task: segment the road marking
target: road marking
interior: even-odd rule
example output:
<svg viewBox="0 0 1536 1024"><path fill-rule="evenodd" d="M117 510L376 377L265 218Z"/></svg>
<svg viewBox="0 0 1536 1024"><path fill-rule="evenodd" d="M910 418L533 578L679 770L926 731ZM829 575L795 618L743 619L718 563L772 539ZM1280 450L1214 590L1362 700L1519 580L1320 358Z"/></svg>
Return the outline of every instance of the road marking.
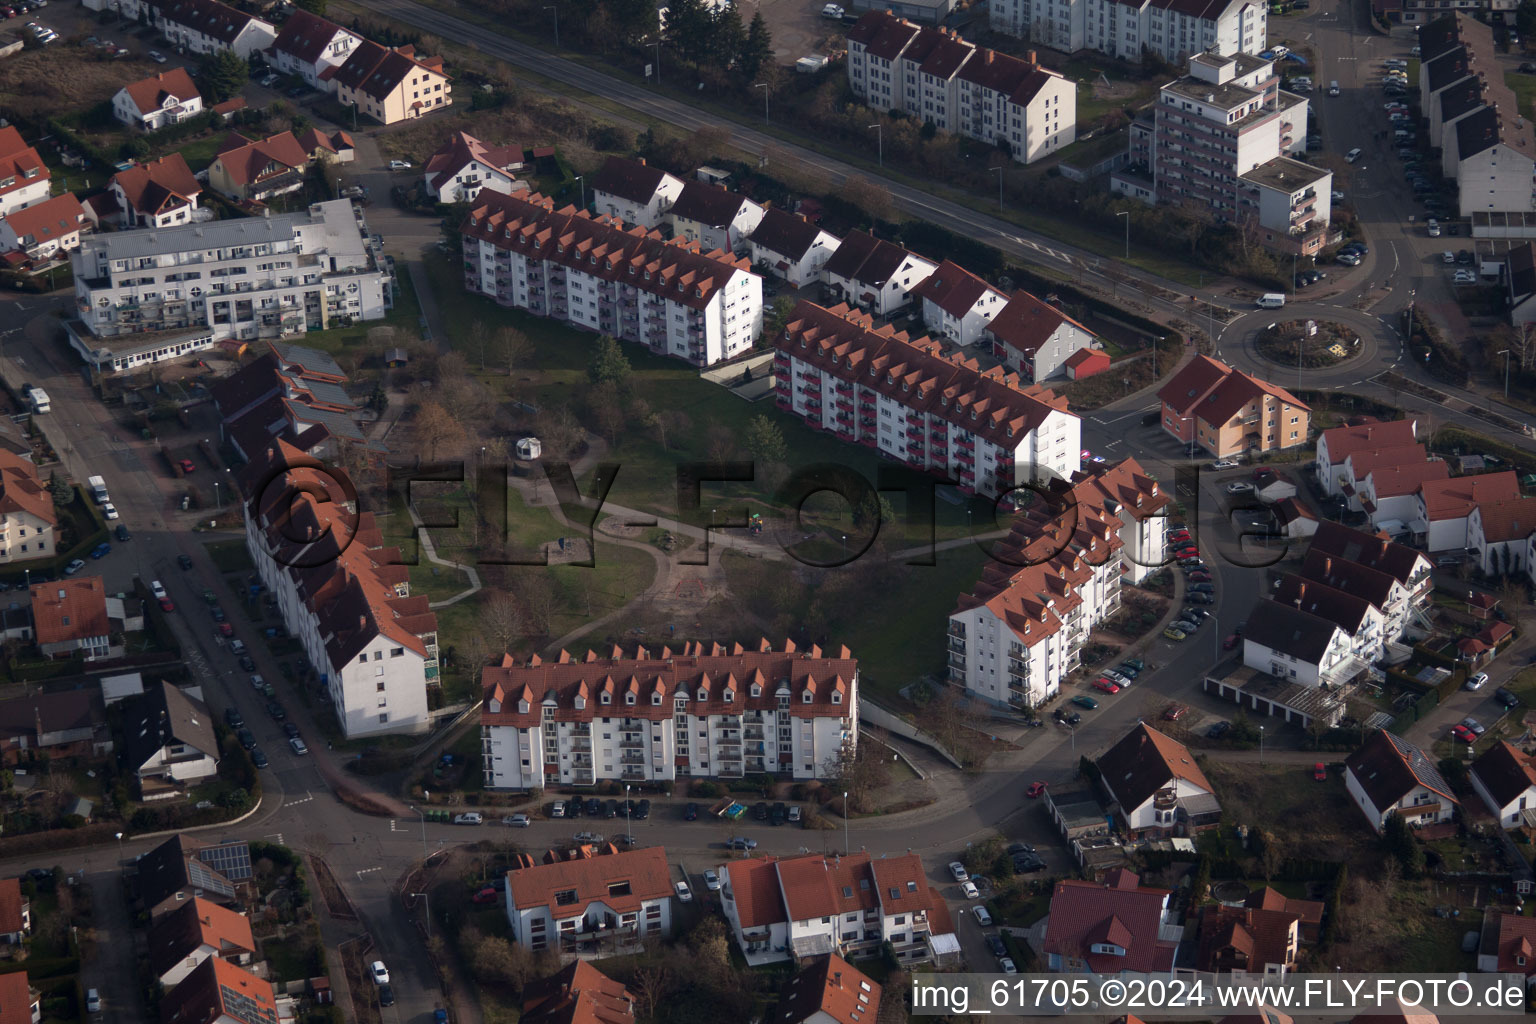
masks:
<svg viewBox="0 0 1536 1024"><path fill-rule="evenodd" d="M368 867L370 868L361 869L356 872L357 877L360 879L366 874L377 872L383 870L382 866Z"/></svg>
<svg viewBox="0 0 1536 1024"><path fill-rule="evenodd" d="M410 830L405 827L396 819L390 819L390 832L406 832Z"/></svg>
<svg viewBox="0 0 1536 1024"><path fill-rule="evenodd" d="M285 800L281 806L285 808L299 805L307 803L313 800L315 795L310 791L306 791L306 797L298 799L289 800Z"/></svg>

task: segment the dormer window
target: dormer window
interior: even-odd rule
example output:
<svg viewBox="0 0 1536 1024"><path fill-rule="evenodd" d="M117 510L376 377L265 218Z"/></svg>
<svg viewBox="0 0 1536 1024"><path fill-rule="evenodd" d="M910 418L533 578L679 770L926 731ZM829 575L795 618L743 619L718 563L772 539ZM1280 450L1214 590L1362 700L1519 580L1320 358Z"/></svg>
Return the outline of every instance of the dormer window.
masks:
<svg viewBox="0 0 1536 1024"><path fill-rule="evenodd" d="M831 703L835 705L841 705L841 693L834 691L831 696Z"/></svg>
<svg viewBox="0 0 1536 1024"><path fill-rule="evenodd" d="M600 696L600 704L607 705L611 704L611 695L607 692L603 692Z"/></svg>
<svg viewBox="0 0 1536 1024"><path fill-rule="evenodd" d="M701 702L707 701L708 697L708 693L707 689L701 687L697 693L697 700Z"/></svg>
<svg viewBox="0 0 1536 1024"><path fill-rule="evenodd" d="M758 698L761 694L761 686L755 683L751 687L750 692L751 698Z"/></svg>
<svg viewBox="0 0 1536 1024"><path fill-rule="evenodd" d="M725 703L734 703L734 690L727 689L722 696Z"/></svg>
<svg viewBox="0 0 1536 1024"><path fill-rule="evenodd" d="M627 692L625 700L626 705L635 705L635 696L633 692Z"/></svg>
<svg viewBox="0 0 1536 1024"><path fill-rule="evenodd" d="M813 693L809 690L803 691L802 700L802 704L809 704L813 702Z"/></svg>
<svg viewBox="0 0 1536 1024"><path fill-rule="evenodd" d="M526 714L530 712L530 703L526 700L519 700L518 705L519 713Z"/></svg>
<svg viewBox="0 0 1536 1024"><path fill-rule="evenodd" d="M660 692L653 692L651 702L652 706L660 706L662 700Z"/></svg>
<svg viewBox="0 0 1536 1024"><path fill-rule="evenodd" d="M586 703L586 697L578 695L574 698L573 707L577 710L584 710Z"/></svg>

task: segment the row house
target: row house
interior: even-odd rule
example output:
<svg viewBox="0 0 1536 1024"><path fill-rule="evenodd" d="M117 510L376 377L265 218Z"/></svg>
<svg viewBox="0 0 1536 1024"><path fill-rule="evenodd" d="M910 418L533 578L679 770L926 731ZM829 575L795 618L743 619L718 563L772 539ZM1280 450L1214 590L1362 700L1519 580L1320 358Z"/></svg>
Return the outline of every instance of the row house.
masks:
<svg viewBox="0 0 1536 1024"><path fill-rule="evenodd" d="M915 288L937 269L937 265L892 242L877 239L863 231L853 231L845 237L823 266L824 279L832 294L842 301L881 317L891 317L910 302Z"/></svg>
<svg viewBox="0 0 1536 1024"><path fill-rule="evenodd" d="M665 215L665 220L672 228L674 237L692 243L696 242L706 251L723 251L741 254L748 251L748 237L764 218L764 207L720 185L701 181L691 181L686 183L675 201Z"/></svg>
<svg viewBox="0 0 1536 1024"><path fill-rule="evenodd" d="M848 50L847 75L852 92L873 109L904 112L946 131L1006 149L1019 162L1030 163L1071 144L1076 138L1076 84L1030 58L1027 62L968 43L945 27L920 27L881 9L867 12L847 33Z"/></svg>
<svg viewBox="0 0 1536 1024"><path fill-rule="evenodd" d="M990 27L995 31L1030 39L1033 43L1067 53L1092 50L1136 64L1151 56L1167 64L1178 65L1197 52L1213 52L1224 56L1239 53L1256 54L1266 49L1268 6L1256 0L995 0L990 9Z"/></svg>
<svg viewBox="0 0 1536 1024"><path fill-rule="evenodd" d="M40 1024L42 1018L40 990L30 984L28 971L24 968L0 976L0 1024Z"/></svg>
<svg viewBox="0 0 1536 1024"><path fill-rule="evenodd" d="M1469 547L1468 519L1480 504L1510 501L1521 496L1518 475L1512 471L1498 472L1425 481L1419 488L1414 518L1407 524L1417 542L1429 552L1453 551L1459 553Z"/></svg>
<svg viewBox="0 0 1536 1024"><path fill-rule="evenodd" d="M578 958L554 975L523 985L520 1024L636 1024L635 997L624 985L605 976L587 961Z"/></svg>
<svg viewBox="0 0 1536 1024"><path fill-rule="evenodd" d="M240 471L241 492L252 496L245 508L245 540L261 581L275 597L289 633L297 639L326 688L345 736L352 737L397 732L418 733L430 728L426 688L440 683L438 624L426 596L412 597L407 569L397 548L386 547L372 512L358 512L355 493L344 471L324 464L287 441L276 439Z"/></svg>
<svg viewBox="0 0 1536 1024"><path fill-rule="evenodd" d="M92 226L84 207L72 193L63 193L35 205L14 211L0 219L0 253L13 263L45 264L79 248L83 234L91 230Z"/></svg>
<svg viewBox="0 0 1536 1024"><path fill-rule="evenodd" d="M509 656L482 671L484 698L481 726L485 786L489 789L533 789L559 785L588 786L607 781L649 783L691 776L735 778L771 772L802 780L830 776L841 758L858 748L859 667L846 648L824 654L818 646L799 651L791 641L775 651L765 638L756 650L689 643L677 650L622 652L575 661L564 651L558 660L517 662Z"/></svg>
<svg viewBox="0 0 1536 1024"><path fill-rule="evenodd" d="M160 998L161 1020L167 1024L275 1024L280 1020L274 989L270 981L221 956L209 956Z"/></svg>
<svg viewBox="0 0 1536 1024"><path fill-rule="evenodd" d="M186 68L178 68L127 84L114 95L112 103L113 113L117 120L129 127L148 132L158 130L196 116L204 110L202 97Z"/></svg>
<svg viewBox="0 0 1536 1024"><path fill-rule="evenodd" d="M705 251L698 243L664 239L659 232L638 227L625 230L615 218L557 206L551 198L523 190L506 197L488 190L480 192L462 227L466 289L513 307L647 347L654 354L673 357L702 368L747 352L762 329L762 279L750 271L750 261L722 250Z"/></svg>
<svg viewBox="0 0 1536 1024"><path fill-rule="evenodd" d="M1333 560L1328 564L1336 568L1346 565L1373 572L1390 580L1392 585L1386 593L1364 591L1360 594L1383 609L1388 632L1399 632L1408 627L1416 612L1430 605L1434 587L1429 559L1421 552L1378 535L1350 528L1335 522L1324 522L1314 535L1306 558L1321 557ZM1323 572L1317 577L1327 582L1329 573Z"/></svg>
<svg viewBox="0 0 1536 1024"><path fill-rule="evenodd" d="M36 466L29 460L6 448L0 448L0 565L42 558L52 558L56 553L55 539L58 516L50 491L42 482Z"/></svg>
<svg viewBox="0 0 1536 1024"><path fill-rule="evenodd" d="M1453 820L1459 808L1459 802L1440 773L1435 758L1404 738L1380 729L1371 733L1362 745L1346 759L1345 781L1347 791L1375 831L1381 834L1389 816L1396 814L1411 826L1430 825Z"/></svg>
<svg viewBox="0 0 1536 1024"><path fill-rule="evenodd" d="M1084 351L1095 350L1095 335L1089 329L1054 306L1021 289L1012 295L983 330L984 339L990 343L992 356L1027 382L1038 383L1068 373L1068 363Z"/></svg>
<svg viewBox="0 0 1536 1024"><path fill-rule="evenodd" d="M1094 628L1120 611L1122 581L1138 582L1159 569L1167 557L1164 518L1171 499L1133 459L1079 473L1070 484L1059 479L1031 495L1031 502L1017 518L1008 537L994 545L992 558L975 587L961 597L949 620L946 655L951 680L964 685L968 693L998 705L1028 709L1041 706L1059 693L1062 678L1081 665L1081 652Z"/></svg>
<svg viewBox="0 0 1536 1024"><path fill-rule="evenodd" d="M243 896L251 893L254 874L249 844L239 840L226 840L212 845L186 834L175 834L134 861L138 878L136 910L141 910L153 924L178 911L190 901L199 899L231 909L241 906Z"/></svg>
<svg viewBox="0 0 1536 1024"><path fill-rule="evenodd" d="M527 862L507 872L506 911L515 943L534 953L548 950L563 955L581 956L612 952L614 946L638 945L648 939L665 939L671 935L673 885L664 847L619 851L610 844L599 849L587 845L572 851L547 852L542 863Z"/></svg>
<svg viewBox="0 0 1536 1024"><path fill-rule="evenodd" d="M256 949L250 921L247 916L208 900L195 897L157 921L149 931L148 950L150 972L164 989L174 988L208 958L217 957L242 966L249 965Z"/></svg>
<svg viewBox="0 0 1536 1024"><path fill-rule="evenodd" d="M146 164L137 164L117 172L109 182L110 203L96 207L96 220L115 220L125 227L164 228L187 224L199 219L199 202L202 186L180 153L172 153Z"/></svg>
<svg viewBox="0 0 1536 1024"><path fill-rule="evenodd" d="M841 240L811 221L804 215L769 206L747 239L753 265L799 289L821 280L823 268L841 244Z"/></svg>
<svg viewBox="0 0 1536 1024"><path fill-rule="evenodd" d="M1221 810L1213 788L1186 745L1141 722L1096 760L1100 784L1108 799L1109 811L1125 834L1136 838L1155 839L1190 836L1218 826Z"/></svg>
<svg viewBox="0 0 1536 1024"><path fill-rule="evenodd" d="M346 60L324 79L342 106L351 106L382 124L389 125L422 117L452 105L452 87L441 57L418 56L412 45L385 47L368 40L361 40L352 46Z"/></svg>
<svg viewBox="0 0 1536 1024"><path fill-rule="evenodd" d="M871 1024L879 1018L882 987L835 953L810 960L786 983L780 994L779 1005L764 1019L779 1024Z"/></svg>
<svg viewBox="0 0 1536 1024"><path fill-rule="evenodd" d="M364 456L368 463L379 463L388 452L385 442L364 436L359 425L367 418L362 408L344 389L346 378L327 354L285 342L267 341L268 350L230 376L215 383L211 389L214 402L220 413L220 436L247 462L264 451L278 437L313 457L333 462L345 452Z"/></svg>
<svg viewBox="0 0 1536 1024"><path fill-rule="evenodd" d="M363 41L357 34L323 18L302 9L294 9L276 36L267 54L268 63L281 74L299 76L308 86L324 91L330 75L345 63L355 47Z"/></svg>
<svg viewBox="0 0 1536 1024"><path fill-rule="evenodd" d="M1310 431L1310 408L1283 388L1261 380L1210 357L1199 354L1158 391L1163 430L1183 444L1197 445L1218 459L1245 453L1282 450L1307 444Z"/></svg>
<svg viewBox="0 0 1536 1024"><path fill-rule="evenodd" d="M0 216L5 216L17 210L42 202L51 195L51 172L33 147L26 145L15 126L7 125L0 128Z"/></svg>
<svg viewBox="0 0 1536 1024"><path fill-rule="evenodd" d="M1479 503L1467 517L1468 549L1475 552L1475 563L1479 571L1488 576L1527 574L1529 568L1526 560L1531 536L1536 532L1536 497L1521 495Z"/></svg>
<svg viewBox="0 0 1536 1024"><path fill-rule="evenodd" d="M124 18L139 19L139 8L145 8L155 28L179 50L198 55L209 55L227 50L246 60L254 53L267 50L277 36L273 24L215 0L116 0L112 4Z"/></svg>
<svg viewBox="0 0 1536 1024"><path fill-rule="evenodd" d="M54 693L37 693L0 700L0 751L7 766L30 763L40 758L96 758L110 753L114 746L99 693L87 689Z"/></svg>
<svg viewBox="0 0 1536 1024"><path fill-rule="evenodd" d="M658 228L663 222L664 216L685 188L682 180L646 162L645 158L627 158L610 156L592 179L593 198L591 207L596 213L617 221L628 227Z"/></svg>
<svg viewBox="0 0 1536 1024"><path fill-rule="evenodd" d="M1425 457L1421 446L1416 450L1408 461L1371 467L1355 489L1352 503L1357 500L1361 511L1367 512L1374 528L1396 534L1406 529L1406 524L1413 519L1417 508L1417 493L1427 483L1449 478L1449 467L1443 459Z"/></svg>
<svg viewBox="0 0 1536 1024"><path fill-rule="evenodd" d="M887 942L900 963L907 965L941 960L959 951L947 905L939 892L928 884L920 857L912 853L875 859L862 852L839 857L816 854L787 857L766 856L733 861L720 867L722 909L737 944L750 966L830 955L844 957L876 955Z"/></svg>
<svg viewBox="0 0 1536 1024"><path fill-rule="evenodd" d="M527 166L524 150L518 146L490 147L464 131L454 133L445 144L431 155L424 166L423 185L434 201L442 203L467 202L484 189L509 195L520 186L516 174Z"/></svg>
<svg viewBox="0 0 1536 1024"><path fill-rule="evenodd" d="M921 300L923 321L928 330L964 346L974 345L984 340L984 331L989 322L1005 307L1006 297L982 279L949 260L945 261L913 289L913 295Z"/></svg>
<svg viewBox="0 0 1536 1024"><path fill-rule="evenodd" d="M32 932L32 923L30 901L21 889L19 877L0 879L0 942L12 945L20 945Z"/></svg>
<svg viewBox="0 0 1536 1024"><path fill-rule="evenodd" d="M1317 442L1316 473L1318 482L1324 493L1330 496L1339 496L1346 481L1346 465L1349 458L1357 453L1401 447L1416 444L1416 421L1409 419L1384 422L1371 421L1331 428L1320 433Z"/></svg>
<svg viewBox="0 0 1536 1024"><path fill-rule="evenodd" d="M945 475L967 493L1002 496L1027 480L1069 479L1080 468L1080 419L1066 410L1066 400L1048 390L1024 383L1001 369L979 370L976 363L927 338L912 339L888 325L876 328L871 316L843 305L827 309L804 300L790 313L783 334L775 340L776 404L812 426L848 442L862 444L912 468Z"/></svg>

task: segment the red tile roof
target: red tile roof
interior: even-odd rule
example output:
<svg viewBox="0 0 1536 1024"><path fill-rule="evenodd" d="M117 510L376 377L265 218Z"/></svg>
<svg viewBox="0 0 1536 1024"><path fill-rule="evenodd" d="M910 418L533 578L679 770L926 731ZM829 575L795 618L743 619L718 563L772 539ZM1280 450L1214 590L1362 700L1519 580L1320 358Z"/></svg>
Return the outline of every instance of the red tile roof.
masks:
<svg viewBox="0 0 1536 1024"><path fill-rule="evenodd" d="M777 872L788 916L791 921L802 921L879 908L880 901L870 874L871 858L866 852L838 858L815 855L782 859L777 863Z"/></svg>
<svg viewBox="0 0 1536 1024"><path fill-rule="evenodd" d="M1126 815L1139 808L1158 791L1180 780L1211 795L1214 789L1186 746L1143 722L1136 726L1097 760L1102 782L1112 791Z"/></svg>
<svg viewBox="0 0 1536 1024"><path fill-rule="evenodd" d="M1487 542L1523 541L1536 531L1536 497L1522 496L1480 502L1478 506L1478 515L1481 521L1483 536Z"/></svg>
<svg viewBox="0 0 1536 1024"><path fill-rule="evenodd" d="M973 59L967 62L959 73L959 79L984 89L1010 97L1019 91L1039 68L1036 64L1005 54L982 48Z"/></svg>
<svg viewBox="0 0 1536 1024"><path fill-rule="evenodd" d="M1275 911L1284 911L1297 916L1303 926L1320 925L1325 904L1321 901L1291 898L1266 885L1251 892L1245 902L1246 906Z"/></svg>
<svg viewBox="0 0 1536 1024"><path fill-rule="evenodd" d="M779 1006L765 1019L768 1024L803 1024L814 1019L817 1024L872 1024L877 1019L882 988L838 955L829 954L806 963L785 986L781 993Z"/></svg>
<svg viewBox="0 0 1536 1024"><path fill-rule="evenodd" d="M1052 897L1043 945L1045 953L1085 961L1095 973L1116 974L1122 971L1149 972L1171 969L1176 943L1158 941L1163 909L1170 891L1140 887L1138 876L1126 870L1111 873L1104 884L1072 880L1058 883ZM1088 948L1096 941L1106 941L1111 929L1121 934L1125 956L1091 953Z"/></svg>
<svg viewBox="0 0 1536 1024"><path fill-rule="evenodd" d="M1374 422L1330 428L1321 433L1320 440L1326 444L1330 462L1336 466L1357 451L1413 444L1416 440L1414 420L1406 419L1386 422Z"/></svg>
<svg viewBox="0 0 1536 1024"><path fill-rule="evenodd" d="M1495 473L1467 476L1427 482L1421 486L1419 493L1430 522L1462 518L1470 514L1473 508L1482 503L1518 498L1520 494L1518 479L1513 470Z"/></svg>
<svg viewBox="0 0 1536 1024"><path fill-rule="evenodd" d="M1428 458L1426 448L1421 442L1408 444L1355 450L1348 458L1355 480L1361 481L1374 470L1424 465Z"/></svg>
<svg viewBox="0 0 1536 1024"><path fill-rule="evenodd" d="M33 1001L28 975L25 969L0 975L0 1024L32 1024L31 1008Z"/></svg>
<svg viewBox="0 0 1536 1024"><path fill-rule="evenodd" d="M302 9L293 11L278 33L271 47L273 51L288 53L303 63L314 65L323 55L338 32L354 35L336 24Z"/></svg>
<svg viewBox="0 0 1536 1024"><path fill-rule="evenodd" d="M521 1024L631 1024L635 1021L634 998L624 985L607 977L589 962L577 959L553 976L530 983L523 988Z"/></svg>
<svg viewBox="0 0 1536 1024"><path fill-rule="evenodd" d="M207 900L195 897L171 913L160 918L149 931L148 948L152 971L157 978L163 976L183 960L207 945L219 956L254 953L256 948L249 919L244 915Z"/></svg>
<svg viewBox="0 0 1536 1024"><path fill-rule="evenodd" d="M1500 973L1514 973L1529 977L1536 973L1536 919L1513 913L1493 911L1499 915L1497 921L1497 962L1495 970Z"/></svg>
<svg viewBox="0 0 1536 1024"><path fill-rule="evenodd" d="M189 203L201 193L201 185L191 171L181 153L174 152L164 157L146 164L139 164L114 174L112 181L122 192L129 206L143 216L153 216Z"/></svg>
<svg viewBox="0 0 1536 1024"><path fill-rule="evenodd" d="M1263 972L1271 963L1293 969L1300 941L1300 916L1280 909L1212 905L1201 908L1199 919L1200 934L1195 969L1218 972L1239 971Z"/></svg>
<svg viewBox="0 0 1536 1024"><path fill-rule="evenodd" d="M36 466L29 460L5 448L0 448L0 513L30 513L50 525L57 525L57 514L51 495L41 482Z"/></svg>
<svg viewBox="0 0 1536 1024"><path fill-rule="evenodd" d="M181 103L201 96L186 68L176 68L126 85L123 89L141 115L161 108L167 97Z"/></svg>
<svg viewBox="0 0 1536 1024"><path fill-rule="evenodd" d="M1077 350L1065 360L1064 366L1071 371L1075 379L1080 379L1108 369L1111 364L1111 359L1108 353L1100 349L1092 349L1084 347Z"/></svg>
<svg viewBox="0 0 1536 1024"><path fill-rule="evenodd" d="M0 186L0 196L50 178L50 171L42 159L33 148L27 146L14 126L0 127L0 179L14 179L9 186Z"/></svg>
<svg viewBox="0 0 1536 1024"><path fill-rule="evenodd" d="M231 133L220 146L214 162L221 164L231 183L241 186L253 184L265 178L305 168L309 163L309 156L291 131L285 131L258 141L251 140L237 133Z"/></svg>
<svg viewBox="0 0 1536 1024"><path fill-rule="evenodd" d="M83 207L72 193L65 193L13 212L4 218L7 226L23 246L35 245L45 242L62 242L90 227Z"/></svg>
<svg viewBox="0 0 1536 1024"><path fill-rule="evenodd" d="M61 643L95 637L106 637L110 632L104 583L100 577L76 577L53 582L33 584L30 589L35 633L38 644Z"/></svg>
<svg viewBox="0 0 1536 1024"><path fill-rule="evenodd" d="M522 147L512 146L489 147L466 132L454 132L447 142L428 158L424 171L433 190L440 189L466 166L472 162L510 174L524 164L524 153Z"/></svg>
<svg viewBox="0 0 1536 1024"><path fill-rule="evenodd" d="M663 847L652 847L540 864L511 871L508 876L508 895L512 906L518 910L547 906L555 922L583 915L591 903L601 903L615 913L639 912L643 902L670 899L673 893L670 871ZM557 900L557 893L574 892L574 900Z"/></svg>
<svg viewBox="0 0 1536 1024"><path fill-rule="evenodd" d="M964 317L989 291L1001 299L1003 294L989 285L982 279L949 260L945 260L936 270L911 290L911 294L924 300L932 302L945 312L954 317Z"/></svg>
<svg viewBox="0 0 1536 1024"><path fill-rule="evenodd" d="M1193 415L1213 425L1223 425L1255 399L1271 396L1286 404L1302 409L1310 408L1283 388L1269 384L1207 356L1199 355L1176 374L1174 378L1159 391L1158 398L1180 415Z"/></svg>
<svg viewBox="0 0 1536 1024"><path fill-rule="evenodd" d="M345 63L336 70L332 80L347 88L362 92L380 102L386 100L412 72L423 71L445 78L440 57L417 59L411 45L388 49L364 38L353 47Z"/></svg>
<svg viewBox="0 0 1536 1024"><path fill-rule="evenodd" d="M272 984L219 957L208 957L161 1000L161 1017L163 1024L212 1024L223 1016L239 1024L279 1024Z"/></svg>
<svg viewBox="0 0 1536 1024"><path fill-rule="evenodd" d="M778 858L771 856L732 861L726 865L727 880L736 908L738 921L743 930L765 928L777 923L786 923L788 918L781 892L777 870Z"/></svg>
<svg viewBox="0 0 1536 1024"><path fill-rule="evenodd" d="M1385 498L1405 496L1416 493L1420 486L1426 482L1449 478L1449 466L1444 460L1434 460L1403 465L1374 468L1369 474L1373 491L1378 502Z"/></svg>
<svg viewBox="0 0 1536 1024"><path fill-rule="evenodd" d="M1026 291L1015 291L1004 306L986 327L986 331L997 341L1021 353L1031 355L1063 325L1069 325L1091 336L1093 332L1059 310Z"/></svg>
<svg viewBox="0 0 1536 1024"><path fill-rule="evenodd" d="M25 926L23 915L23 910L26 903L21 892L19 878L0 879L0 934L11 934L23 932Z"/></svg>

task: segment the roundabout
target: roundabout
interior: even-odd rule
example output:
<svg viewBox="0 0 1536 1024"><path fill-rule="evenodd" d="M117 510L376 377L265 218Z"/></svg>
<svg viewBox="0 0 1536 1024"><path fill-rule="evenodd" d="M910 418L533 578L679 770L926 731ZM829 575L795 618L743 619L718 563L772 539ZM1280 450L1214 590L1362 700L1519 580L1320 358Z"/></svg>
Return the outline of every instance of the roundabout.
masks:
<svg viewBox="0 0 1536 1024"><path fill-rule="evenodd" d="M1254 336L1254 349L1260 357L1281 366L1296 366L1304 369L1333 369L1357 357L1363 345L1360 336L1334 320L1293 319L1277 322L1261 329Z"/></svg>

